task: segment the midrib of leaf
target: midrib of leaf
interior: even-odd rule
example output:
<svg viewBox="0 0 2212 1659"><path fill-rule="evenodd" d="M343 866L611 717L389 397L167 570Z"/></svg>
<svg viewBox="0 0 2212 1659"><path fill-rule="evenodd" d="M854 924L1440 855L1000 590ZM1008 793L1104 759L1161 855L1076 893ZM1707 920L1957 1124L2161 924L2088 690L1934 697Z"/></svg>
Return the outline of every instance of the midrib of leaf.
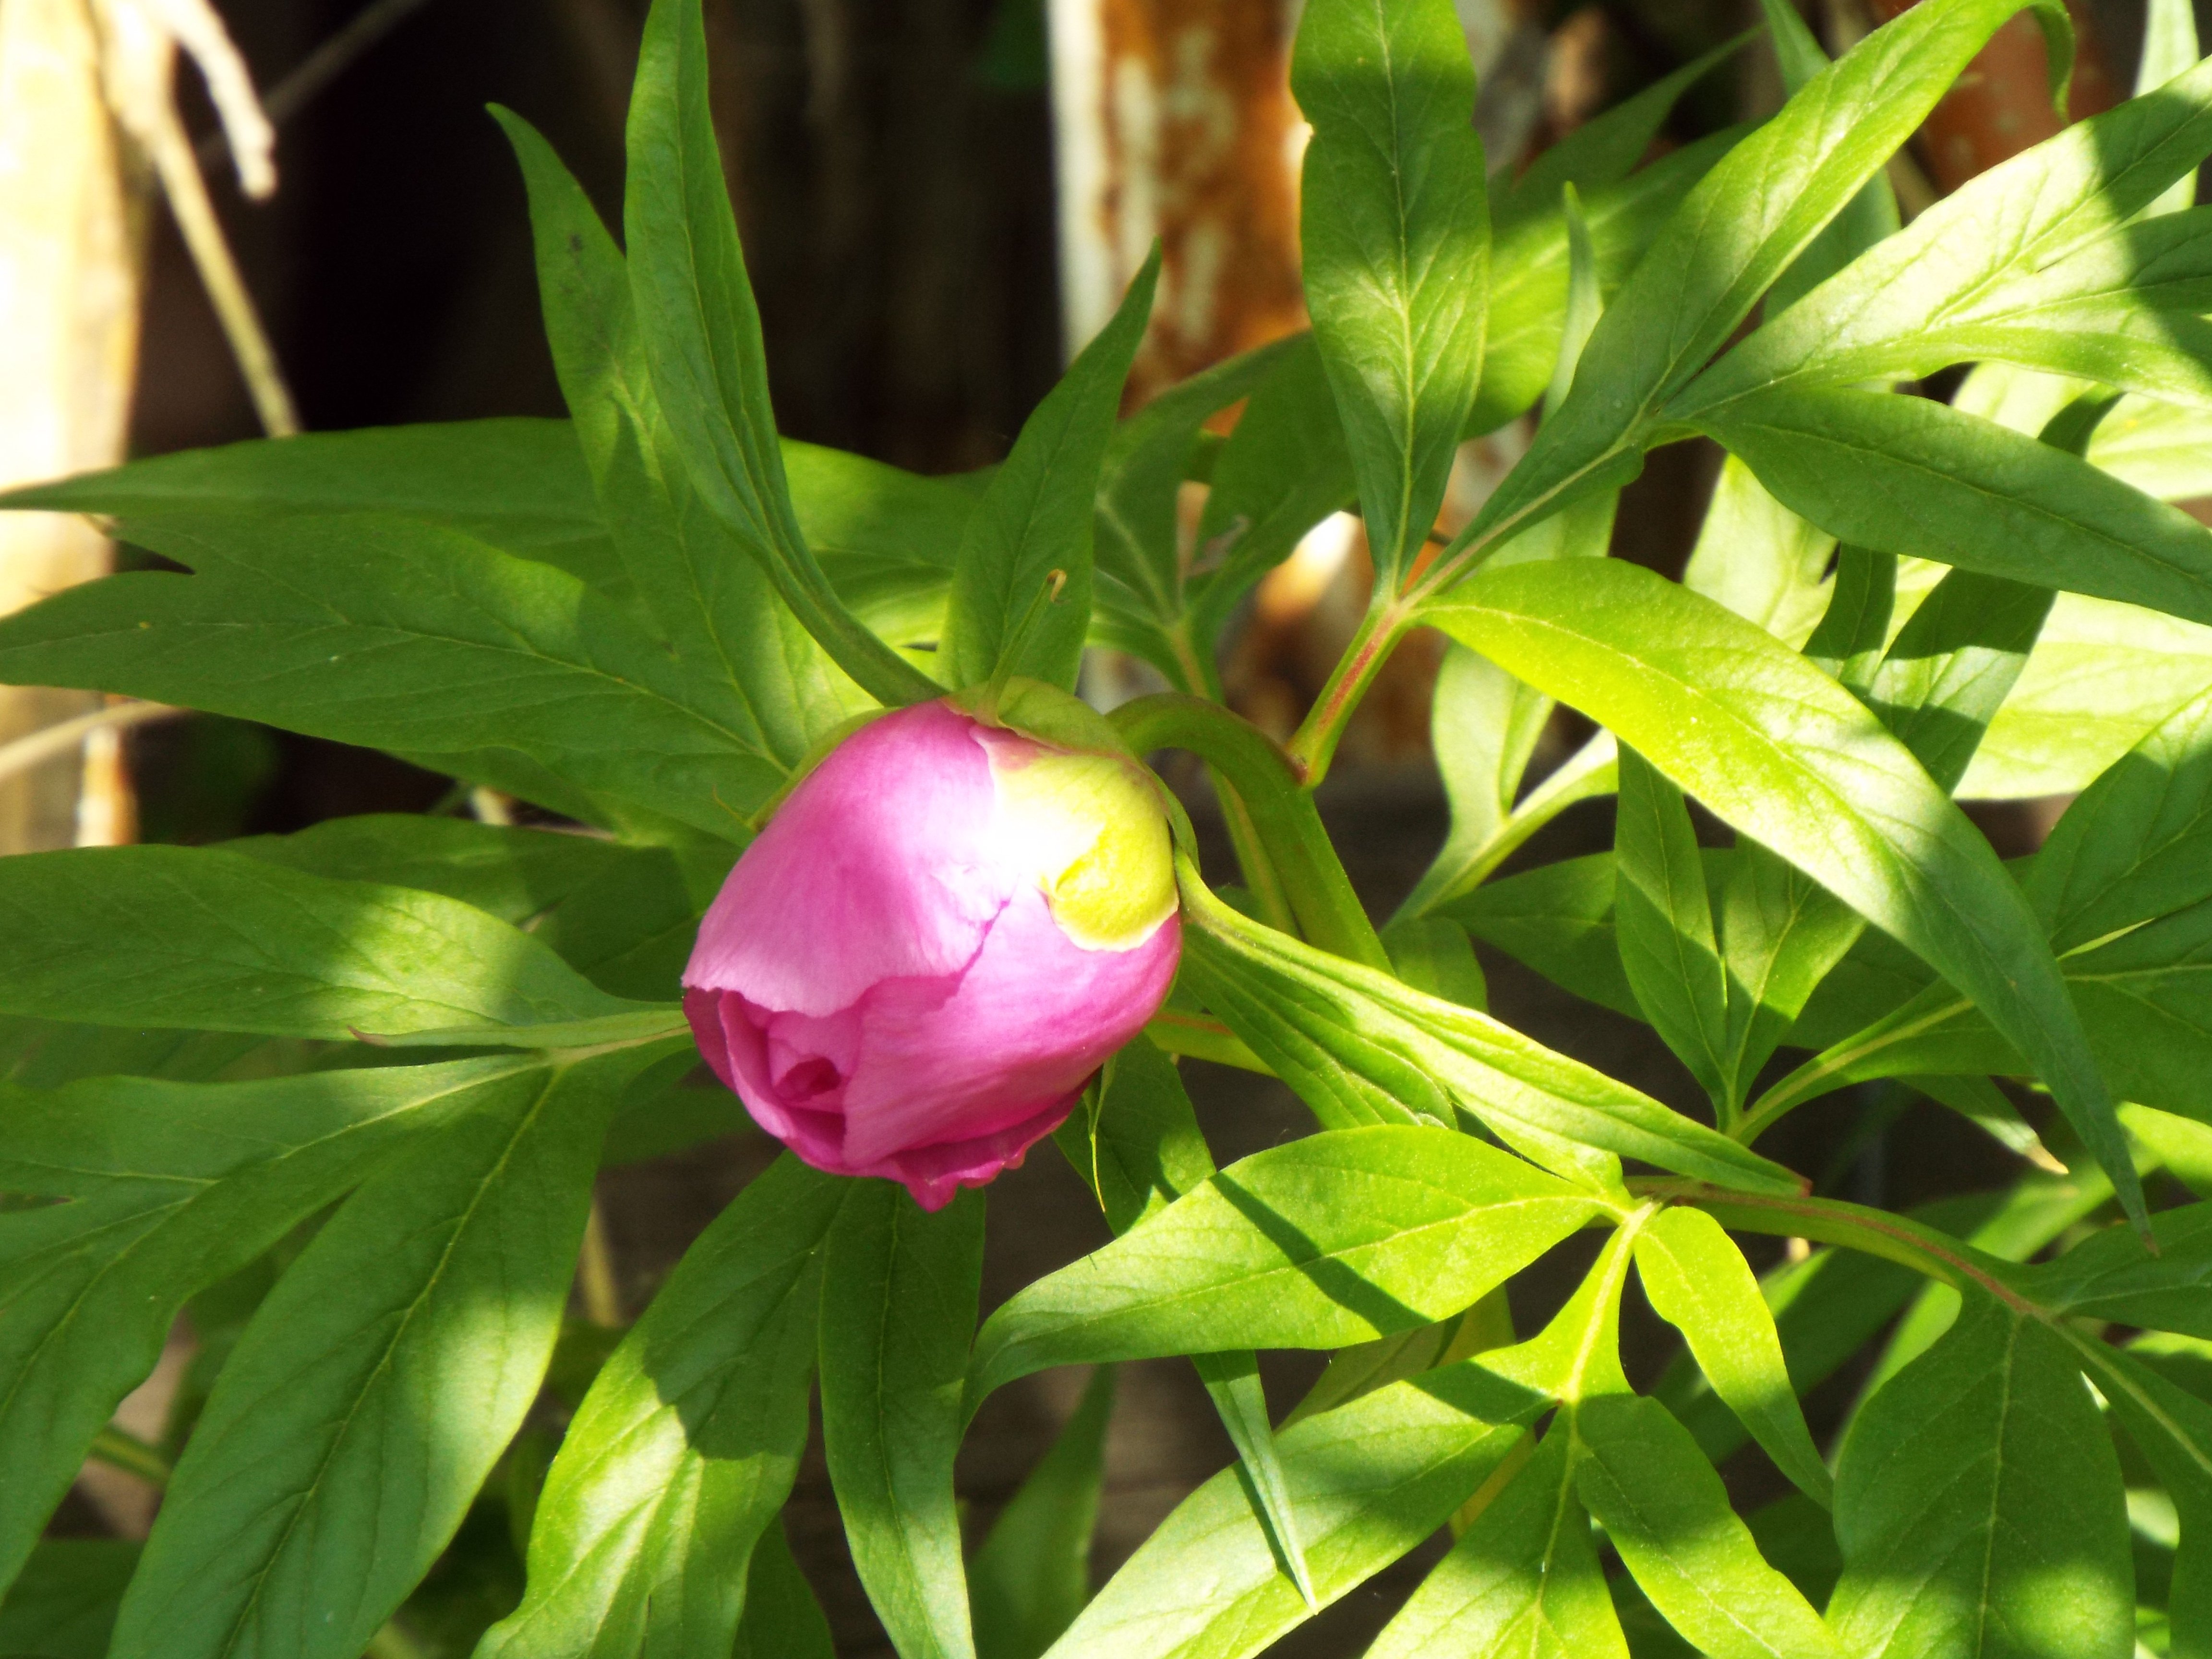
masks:
<svg viewBox="0 0 2212 1659"><path fill-rule="evenodd" d="M1976 1653L1985 1646L1991 1603L1991 1585L1994 1579L1998 1502L2005 1468L2005 1437L2012 1407L2014 1358L2022 1327L2018 1317L2008 1320L2002 1364L1996 1430L1990 1444L1991 1466L1990 1510L1983 1529L1984 1540L1974 1618Z"/></svg>
<svg viewBox="0 0 2212 1659"><path fill-rule="evenodd" d="M27 1353L15 1377L0 1396L0 1421L14 1408L16 1398L33 1364L77 1318L98 1286L130 1261L151 1239L215 1188L232 1178L236 1172L201 1179L202 1190L171 1204L137 1212L70 1241L73 1251L81 1254L82 1243L113 1228L125 1227L140 1216L158 1218L93 1274L48 1330ZM516 1074L539 1062L526 1060L505 1072L472 1078L393 1112L357 1121L315 1140L300 1144L253 1166L256 1170L276 1169L285 1161L333 1143L349 1134L383 1125L460 1092ZM148 1179L196 1179L188 1177L138 1177Z"/></svg>
<svg viewBox="0 0 2212 1659"><path fill-rule="evenodd" d="M1468 1205L1457 1218L1422 1223L1346 1249L1325 1252L1302 1261L1267 1267L1189 1290L1178 1291L1115 1310L1116 1318L1173 1309L1282 1278L1307 1279L1306 1268L1328 1263L1350 1261L1362 1253L1393 1247L1409 1240L1419 1243L1434 1232L1467 1225L1472 1218L1508 1217L1534 1206L1568 1206L1607 1211L1607 1206L1598 1197L1582 1189L1555 1194L1538 1194L1473 1205L1451 1190L1411 1181L1405 1182ZM1000 1348L1000 1354L1017 1353L1046 1339L1034 1334Z"/></svg>
<svg viewBox="0 0 2212 1659"><path fill-rule="evenodd" d="M527 635L469 595L448 585L444 596L455 605L482 618L507 637L507 643L465 638L442 630L349 618L313 593L279 582L282 590L305 605L325 610L332 618L328 626L367 637L362 650L407 647L422 641L472 652L508 655L593 680L648 699L693 723L728 739L732 746L788 774L788 765L710 714L656 688L623 678L586 659L555 656L536 647ZM286 627L285 623L253 621L156 623L161 627L252 631ZM119 628L80 637L134 637L137 629ZM216 555L210 557L228 566L230 580L239 580L238 568ZM316 625L301 618L289 625L305 631ZM569 577L580 590L584 584Z"/></svg>
<svg viewBox="0 0 2212 1659"><path fill-rule="evenodd" d="M270 1545L261 1565L249 1576L252 1588L216 1650L221 1656L234 1653L241 1633L256 1609L268 1578L324 1484L331 1464L368 1396L379 1388L402 1340L422 1309L443 1280L453 1253L483 1203L505 1172L518 1146L535 1125L561 1076L561 1068L550 1067L535 1101L520 1118L492 1167L477 1183L475 1193L454 1224L434 1267L419 1293L410 1302L370 1372L331 1434L312 1478L299 1493L277 1538Z"/></svg>

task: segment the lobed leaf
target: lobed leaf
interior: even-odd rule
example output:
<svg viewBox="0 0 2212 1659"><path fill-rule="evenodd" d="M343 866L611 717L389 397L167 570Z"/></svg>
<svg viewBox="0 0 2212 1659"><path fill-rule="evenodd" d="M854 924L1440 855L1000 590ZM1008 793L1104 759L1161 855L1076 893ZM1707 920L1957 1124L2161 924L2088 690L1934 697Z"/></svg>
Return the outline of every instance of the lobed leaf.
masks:
<svg viewBox="0 0 2212 1659"><path fill-rule="evenodd" d="M561 1322L584 1228L600 1139L634 1056L618 1055L579 1066L520 1073L379 1170L325 1224L272 1291L228 1361L177 1468L118 1620L112 1655L353 1659L440 1554L537 1395Z"/></svg>
<svg viewBox="0 0 2212 1659"><path fill-rule="evenodd" d="M1787 859L1956 983L2031 1060L2135 1215L2142 1216L2140 1189L2082 1024L2031 911L1984 841L1901 747L1845 690L1762 630L1650 572L1609 560L1485 571L1427 612L1429 621L1534 684L1595 717L1734 826Z"/></svg>
<svg viewBox="0 0 2212 1659"><path fill-rule="evenodd" d="M1465 1308L1606 1207L1590 1195L1469 1136L1428 1126L1383 1126L1322 1133L1241 1160L1084 1261L1031 1284L992 1314L977 1337L968 1390L973 1401L1022 1376L1057 1364L1250 1348L1334 1347L1413 1328Z"/></svg>

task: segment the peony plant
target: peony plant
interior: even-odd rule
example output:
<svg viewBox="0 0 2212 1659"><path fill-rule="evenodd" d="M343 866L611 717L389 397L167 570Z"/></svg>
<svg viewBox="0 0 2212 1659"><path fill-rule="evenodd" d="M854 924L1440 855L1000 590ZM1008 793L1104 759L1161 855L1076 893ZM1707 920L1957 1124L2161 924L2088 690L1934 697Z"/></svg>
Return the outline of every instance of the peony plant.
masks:
<svg viewBox="0 0 2212 1659"><path fill-rule="evenodd" d="M532 128L500 111L526 179L548 336L571 417L315 435L159 459L11 495L8 507L100 514L167 563L70 590L0 622L0 678L156 699L380 749L534 806L554 829L375 816L215 847L88 848L0 865L0 1648L129 1659L823 1656L830 1638L780 1522L816 1417L853 1562L892 1647L907 1659L1244 1659L1437 1540L1370 1658L1517 1653L2076 1659L2212 1653L2212 532L2171 503L2212 495L2212 233L2188 182L2212 148L2212 82L2185 5L2154 0L2140 90L1901 222L1883 167L2002 25L2041 24L2062 106L2070 38L2057 0L1921 0L1831 64L1788 4L1764 8L1790 97L1771 118L1644 160L1674 100L1741 46L1686 66L1505 178L1485 167L1465 46L1449 0L1306 0L1296 41L1310 331L1229 361L1121 416L1157 260L988 473L936 480L781 439L712 129L699 0L654 0L637 71L620 242ZM1363 908L1314 803L1349 717L1415 629L1447 640L1432 720L1451 832L1394 915ZM1333 512L1359 515L1373 599L1304 724L1281 743L1226 707L1217 654L1250 586ZM569 1314L599 1168L743 1125L787 1147L717 1217L637 1316ZM1096 1592L1087 1568L1115 1363L1188 1356L1236 1452ZM1858 1134L1923 1098L1990 1141L2007 1180L1910 1212L1852 1201L1773 1131L1810 1102ZM1050 1139L1114 1242L981 1310L988 1182ZM1681 1110L1492 1014L1475 943L1651 1030L1680 1064ZM1054 1366L1097 1368L1057 1446L987 1531L955 1499L955 1455L991 1391ZM1728 454L1680 580L1606 556L1620 491L1654 447L1697 435ZM1217 1170L1183 1079L1205 1065L1272 1074L1311 1111L1312 1132ZM42 1535L88 1455L162 1487L144 1547ZM158 1444L111 1425L184 1317L199 1347ZM1439 519L1460 443L1519 423L1526 453L1464 522ZM2002 861L1960 799L2069 798L2034 855ZM1235 854L1212 868L1152 761L1173 750L1202 764ZM1166 689L1099 714L1071 695L1094 646L1150 663ZM1612 811L1610 850L1560 858L1547 826L1580 802ZM1328 1356L1302 1400L1269 1399L1257 1354ZM1625 1307L1675 1344L1657 1376L1621 1361ZM1526 1269L1586 1262L1562 1307L1532 1303ZM1587 738L1535 767L1544 731Z"/></svg>

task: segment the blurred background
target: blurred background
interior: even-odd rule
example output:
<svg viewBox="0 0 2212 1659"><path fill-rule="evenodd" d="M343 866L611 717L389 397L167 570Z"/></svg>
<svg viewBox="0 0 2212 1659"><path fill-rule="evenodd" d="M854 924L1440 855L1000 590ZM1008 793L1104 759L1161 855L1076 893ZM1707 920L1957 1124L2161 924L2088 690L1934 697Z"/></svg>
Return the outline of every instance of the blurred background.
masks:
<svg viewBox="0 0 2212 1659"><path fill-rule="evenodd" d="M294 422L308 430L562 411L540 326L521 186L485 104L507 104L540 127L618 222L623 115L645 0L216 0L220 20L273 120L274 193L248 197L224 132L251 161L252 112L170 50L172 35L222 67L201 0L0 0L0 483L255 435ZM1158 235L1168 255L1163 296L1128 395L1131 404L1212 362L1304 325L1297 271L1297 167L1304 134L1286 86L1296 0L706 0L719 133L767 335L774 399L785 432L928 472L994 462ZM453 784L375 754L196 716L68 742L37 767L0 769L0 851L132 838L202 842L360 812L434 809ZM1597 112L1755 23L1756 0L1457 0L1482 87L1476 118L1494 168L1515 168ZM1416 641L1374 697L1323 799L1364 896L1385 912L1413 882L1443 835L1442 798L1424 758L1432 654ZM1224 662L1233 697L1255 720L1286 732L1320 682L1365 596L1357 535L1317 538L1260 589ZM1124 1367L1097 1565L1106 1571L1230 1451L1187 1364ZM2039 35L2016 19L1891 170L1906 214L2053 130ZM1798 1114L1775 1154L1867 1200L1898 1204L1988 1183L2006 1171L1996 1150L1947 1115L1911 1108L1909 1160L1858 1129L1863 1100ZM690 1237L767 1156L755 1137L612 1171L602 1193L623 1297L634 1313ZM1081 1187L1048 1150L994 1188L988 1303L1104 1240ZM1668 1100L1693 1092L1650 1033L1488 957L1498 1014ZM963 1489L984 1525L1071 1412L1082 1378L1046 1376L995 1397L970 1440ZM1623 501L1614 553L1674 573L1687 554L1719 456L1702 442L1662 450ZM17 514L0 526L0 610L97 572L111 554L85 526ZM848 1654L878 1651L817 1461L793 1509L793 1540ZM1187 1070L1222 1161L1299 1132L1304 1115L1278 1085L1193 1063ZM1771 52L1754 44L1696 87L1658 142L1672 146L1778 106L1782 84ZM2141 0L2074 0L2083 47L2073 112L2105 108L2130 84L2143 27ZM1283 1647L1303 1655L1353 1652L1429 1558L1421 1554ZM0 744L99 710L97 698L0 690ZM132 1530L152 1502L110 1474L58 1523L81 1531ZM1807 16L1832 52L1845 49L1902 0L1811 0ZM1608 808L1578 808L1522 857L1541 860L1609 844ZM1475 497L1516 453L1514 428L1468 452L1464 490ZM256 395L238 363L249 305L269 357ZM2033 844L2033 814L1987 819L2006 852ZM1747 1502L1778 1489L1763 1464L1728 1470ZM1286 1362L1268 1377L1279 1409L1312 1372ZM1545 1312L1538 1274L1522 1322Z"/></svg>

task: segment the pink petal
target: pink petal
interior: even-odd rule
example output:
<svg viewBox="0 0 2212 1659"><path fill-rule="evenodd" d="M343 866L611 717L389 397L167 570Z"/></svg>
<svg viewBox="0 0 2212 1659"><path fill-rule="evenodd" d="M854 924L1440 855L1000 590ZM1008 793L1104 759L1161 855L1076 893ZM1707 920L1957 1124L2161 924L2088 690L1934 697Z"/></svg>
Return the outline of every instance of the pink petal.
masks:
<svg viewBox="0 0 2212 1659"><path fill-rule="evenodd" d="M872 987L885 981L955 974L969 961L1015 884L1012 873L990 863L995 794L988 759L972 736L972 720L932 702L885 715L847 740L799 785L739 861L703 921L684 985L737 992L761 1008L826 1017L853 1005Z"/></svg>

